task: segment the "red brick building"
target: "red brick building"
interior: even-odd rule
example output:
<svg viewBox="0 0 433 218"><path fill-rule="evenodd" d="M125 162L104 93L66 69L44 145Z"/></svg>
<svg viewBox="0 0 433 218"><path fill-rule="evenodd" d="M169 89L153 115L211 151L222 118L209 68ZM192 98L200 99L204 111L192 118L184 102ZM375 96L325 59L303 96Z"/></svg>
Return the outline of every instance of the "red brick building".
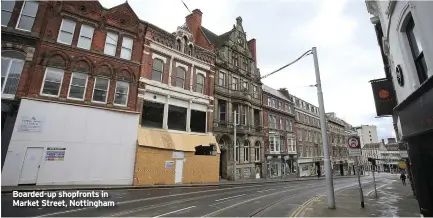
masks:
<svg viewBox="0 0 433 218"><path fill-rule="evenodd" d="M267 176L274 177L287 176L289 175L296 176L297 168L297 156L295 128L295 115L294 104L287 90L285 89L276 90L270 87L264 85L262 86L263 92L263 116L265 135L263 140L265 145L265 155L267 163Z"/></svg>
<svg viewBox="0 0 433 218"><path fill-rule="evenodd" d="M102 7L98 1L45 1L35 2L9 1L2 3L2 71L6 72L2 79L2 155L10 152L23 158L16 163L2 156L2 167L5 160L5 167L17 164L23 165L23 171L32 172L27 175L19 174L20 169L7 168L2 175L9 177L4 180L9 184L66 184L70 181L87 184L91 183L132 184L133 160L135 154L136 127L140 115L137 109L137 95L140 67L147 24L139 20L129 5L125 3L109 9ZM118 165L119 174L107 175L99 175L95 172L84 175L71 173L63 178L50 176L44 172L60 166L42 160L43 152L50 150L49 145L63 146L66 151L63 164L63 170L78 163L93 164L90 157L79 158L79 147L89 152L104 151L100 154L108 158L98 158L99 162L93 169L101 171L100 167L112 166L107 160ZM41 163L26 163L28 153L35 154L37 160L41 159ZM120 152L131 163L115 161ZM131 132L123 133L115 138L121 128L128 132L130 126L135 127ZM28 140L27 145L19 144L19 140ZM70 147L72 143L80 143L75 147ZM35 171L35 164L42 166ZM30 151L30 147L38 148Z"/></svg>

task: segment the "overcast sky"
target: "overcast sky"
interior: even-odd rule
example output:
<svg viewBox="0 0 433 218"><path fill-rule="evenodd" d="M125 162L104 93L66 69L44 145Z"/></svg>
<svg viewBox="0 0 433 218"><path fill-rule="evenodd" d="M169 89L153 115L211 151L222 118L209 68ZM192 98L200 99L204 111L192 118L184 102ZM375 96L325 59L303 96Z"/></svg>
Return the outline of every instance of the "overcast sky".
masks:
<svg viewBox="0 0 433 218"><path fill-rule="evenodd" d="M317 47L326 112L336 112L337 116L355 126L362 125L377 125L379 139L395 136L391 118L375 118L376 114L373 97L369 80L385 77L383 65L373 26L370 22L364 0L211 0L183 0L190 10L198 8L203 12L202 25L209 29L217 34L221 34L230 30L236 22L236 17L241 16L243 20L243 26L249 39L253 38L257 39L257 61L262 75L273 71L295 59L313 46ZM286 88L293 94L317 106L317 89L306 86L315 84L313 60L312 56L308 56L295 64L264 80L265 84L274 88ZM128 0L139 18L156 25L170 32L174 32L177 27L185 23L185 18L189 13L180 0ZM101 5L109 8L125 2L121 0L102 0Z"/></svg>

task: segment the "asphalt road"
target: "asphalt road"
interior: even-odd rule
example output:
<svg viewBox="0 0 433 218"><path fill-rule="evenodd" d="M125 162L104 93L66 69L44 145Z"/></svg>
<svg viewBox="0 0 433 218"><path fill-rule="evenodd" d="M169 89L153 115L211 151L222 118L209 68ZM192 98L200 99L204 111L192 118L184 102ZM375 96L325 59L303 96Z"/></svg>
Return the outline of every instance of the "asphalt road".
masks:
<svg viewBox="0 0 433 218"><path fill-rule="evenodd" d="M326 194L325 180L310 180L305 181L273 183L249 185L239 185L215 187L165 188L105 191L108 197L102 198L74 198L74 200L98 200L115 202L116 206L106 207L75 207L69 204L71 198L60 198L58 191L56 197L52 198L47 196L43 198L14 198L12 194L1 194L2 217L29 216L91 217L95 216L102 217L112 216L169 217L233 217L237 216L246 217L260 216L271 217L287 217L300 205L314 196ZM334 188L336 192L358 185L357 178L343 178L334 180ZM365 195L373 189L372 176L366 176L361 179ZM39 206L29 207L13 206L13 200L29 201L39 200ZM380 174L376 175L377 187L391 181L391 174ZM60 201L65 200L67 207L62 206L52 207L42 206L42 200ZM66 191L66 193L76 193L76 191Z"/></svg>

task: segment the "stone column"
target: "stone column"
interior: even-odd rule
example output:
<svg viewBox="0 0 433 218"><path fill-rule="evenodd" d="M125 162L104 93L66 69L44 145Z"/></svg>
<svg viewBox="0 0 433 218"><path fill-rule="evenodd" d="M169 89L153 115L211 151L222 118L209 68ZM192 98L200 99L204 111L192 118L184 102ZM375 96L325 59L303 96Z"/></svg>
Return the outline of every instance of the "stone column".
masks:
<svg viewBox="0 0 433 218"><path fill-rule="evenodd" d="M254 128L256 124L255 125L254 114L254 108L250 107L250 117L251 115L250 120L250 124L251 128Z"/></svg>
<svg viewBox="0 0 433 218"><path fill-rule="evenodd" d="M194 70L194 64L192 64L190 78L190 85L189 90L192 91L193 91L193 84L194 86L193 81L194 81L193 78L195 73ZM205 85L206 84L203 84L203 89Z"/></svg>
<svg viewBox="0 0 433 218"><path fill-rule="evenodd" d="M171 79L173 67L174 58L175 57L171 56L170 63L169 71L168 86L171 87L172 85L172 77Z"/></svg>
<svg viewBox="0 0 433 218"><path fill-rule="evenodd" d="M188 109L187 108L187 113L186 130L187 132L191 132L190 124L191 122L191 110L192 100L189 100Z"/></svg>
<svg viewBox="0 0 433 218"><path fill-rule="evenodd" d="M234 121L233 117L232 106L231 99L229 99L227 103L228 103L227 114L227 122Z"/></svg>
<svg viewBox="0 0 433 218"><path fill-rule="evenodd" d="M168 94L166 102L164 105L163 121L163 129L166 129L167 131L168 127L168 117L169 103L170 97Z"/></svg>

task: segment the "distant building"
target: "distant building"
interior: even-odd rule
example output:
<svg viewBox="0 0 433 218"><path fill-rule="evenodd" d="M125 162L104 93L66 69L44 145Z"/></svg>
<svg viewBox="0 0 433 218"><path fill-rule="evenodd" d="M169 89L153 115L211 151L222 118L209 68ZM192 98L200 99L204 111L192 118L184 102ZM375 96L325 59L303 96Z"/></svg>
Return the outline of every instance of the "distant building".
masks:
<svg viewBox="0 0 433 218"><path fill-rule="evenodd" d="M381 142L378 140L377 131L377 127L374 125L362 125L355 128L361 141L361 148L366 144L377 143Z"/></svg>
<svg viewBox="0 0 433 218"><path fill-rule="evenodd" d="M265 133L264 139L265 147L265 155L267 163L266 175L270 177L278 177L292 175L296 176L298 171L297 166L297 156L295 128L295 110L293 100L290 96L288 91L285 89L276 90L268 86L264 85L262 86L263 92L263 111L264 117L263 117Z"/></svg>

